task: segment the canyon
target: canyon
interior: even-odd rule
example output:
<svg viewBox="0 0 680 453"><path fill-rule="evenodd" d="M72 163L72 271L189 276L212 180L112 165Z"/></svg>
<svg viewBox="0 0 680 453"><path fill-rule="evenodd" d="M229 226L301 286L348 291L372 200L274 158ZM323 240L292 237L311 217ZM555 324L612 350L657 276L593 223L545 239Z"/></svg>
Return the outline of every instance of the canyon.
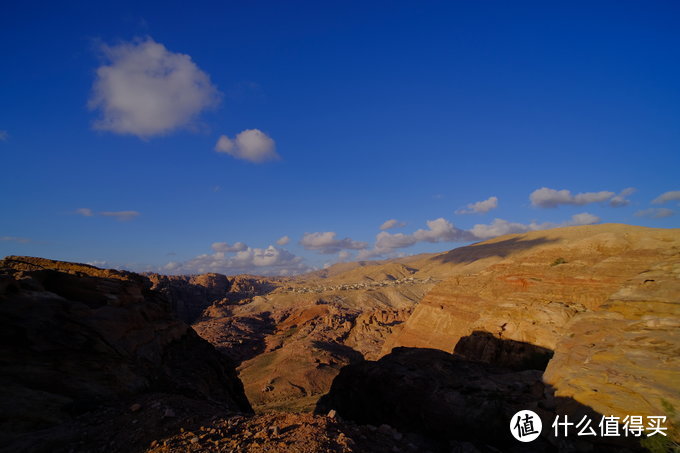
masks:
<svg viewBox="0 0 680 453"><path fill-rule="evenodd" d="M530 451L637 451L637 439L558 439L549 428L555 415L668 416L669 439L680 440L671 409L680 406L680 230L606 224L563 228L503 236L446 252L387 260L344 263L297 277L274 278L212 274L188 276L143 275L39 258L9 256L0 263L2 417L0 421L0 441L8 450L68 451L80 442L93 451L328 451L524 451L507 430L507 420L519 409L534 409L543 420L544 432Z"/></svg>

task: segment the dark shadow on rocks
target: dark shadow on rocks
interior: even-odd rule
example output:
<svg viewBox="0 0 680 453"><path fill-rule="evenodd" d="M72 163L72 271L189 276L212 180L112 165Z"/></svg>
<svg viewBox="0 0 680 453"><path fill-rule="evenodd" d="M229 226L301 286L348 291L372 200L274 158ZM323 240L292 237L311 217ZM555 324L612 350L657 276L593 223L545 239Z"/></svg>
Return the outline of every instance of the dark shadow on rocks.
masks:
<svg viewBox="0 0 680 453"><path fill-rule="evenodd" d="M493 364L513 370L537 370L544 371L553 355L553 350L529 343L499 338L486 331L474 331L468 336L462 337L456 345L453 352L469 360Z"/></svg>
<svg viewBox="0 0 680 453"><path fill-rule="evenodd" d="M328 394L323 396L317 404L316 413L325 414L334 408L340 417L362 424L380 425L386 424L403 433L416 433L438 441L441 452L450 452L452 446L465 442L472 443L479 451L534 452L570 451L577 452L586 451L619 452L625 447L634 452L637 444L621 438L593 438L576 437L573 430L570 437L555 437L551 426L557 414L569 416L570 421L579 421L583 414L589 414L596 430L601 415L571 399L554 397L554 389L542 382L542 370L514 370L474 361L439 350L401 347L393 349L392 353L376 361L365 361L345 366L334 381ZM540 437L531 443L522 443L512 437L509 426L514 413L525 409L532 410L542 418L543 431Z"/></svg>
<svg viewBox="0 0 680 453"><path fill-rule="evenodd" d="M312 342L313 347L325 351L338 358L348 360L350 364L359 362L364 360L363 355L359 352L348 346L342 344L326 341L320 341L316 340Z"/></svg>
<svg viewBox="0 0 680 453"><path fill-rule="evenodd" d="M460 247L435 257L432 259L446 263L469 263L477 260L494 256L504 258L516 252L527 250L536 246L556 242L556 239L541 238L526 240L519 238L514 238L487 244L473 244L468 246Z"/></svg>
<svg viewBox="0 0 680 453"><path fill-rule="evenodd" d="M253 277L241 276L230 277L220 274L211 274L168 276L150 273L145 275L154 283L152 289L164 295L169 301L173 310L179 318L188 324L192 324L201 318L205 310L212 306L240 305L249 301L256 296L265 296L277 288L277 284Z"/></svg>
<svg viewBox="0 0 680 453"><path fill-rule="evenodd" d="M236 368L245 361L263 353L266 348L265 338L275 332L275 322L272 318L270 312L262 312L257 314L216 318L206 318L192 327L205 339L209 341L217 350L229 358Z"/></svg>
<svg viewBox="0 0 680 453"><path fill-rule="evenodd" d="M110 409L123 418L130 418L130 405L161 394L153 411L158 420L174 419L179 415L166 415L166 408L180 414L181 406L169 407L169 401L181 401L211 413L215 411L253 413L233 364L192 329L175 317L166 298L149 288L149 281L139 275L35 258L0 260L0 451L37 451L32 447L23 448L14 442L38 442L44 430L54 430L50 436L69 436L70 425L83 423L87 425L92 413L98 413L104 421L110 418L105 411ZM72 447L72 451L97 451L92 449ZM98 451L115 451L103 445ZM116 429L130 431L122 423ZM82 437L87 428L73 434Z"/></svg>

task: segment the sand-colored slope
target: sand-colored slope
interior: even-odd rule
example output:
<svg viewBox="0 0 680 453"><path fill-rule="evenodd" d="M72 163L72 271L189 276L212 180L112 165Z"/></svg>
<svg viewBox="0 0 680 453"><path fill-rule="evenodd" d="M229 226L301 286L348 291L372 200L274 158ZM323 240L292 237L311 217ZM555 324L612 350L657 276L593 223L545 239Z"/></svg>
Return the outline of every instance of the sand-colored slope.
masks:
<svg viewBox="0 0 680 453"><path fill-rule="evenodd" d="M458 272L436 286L425 296L401 330L385 342L383 354L397 346L428 347L452 352L462 337L469 341L474 332L487 332L498 338L528 343L556 351L546 370L546 382L555 387L557 396L568 397L603 414L626 415L663 415L662 398L680 408L680 363L677 358L680 350L680 266L680 229L656 229L610 224L593 226L564 228L503 237L448 252L448 258L462 263L481 256L485 259L503 255L503 259L474 273Z"/></svg>
<svg viewBox="0 0 680 453"><path fill-rule="evenodd" d="M420 303L399 334L389 340L385 347L385 353L395 346L432 347L452 352L459 339L475 330L488 331L504 338L527 342L553 349L567 321L577 313L587 310L595 310L626 281L676 252L680 246L680 230L654 229L615 224L562 228L501 237L452 251L431 259L457 264L451 277L437 285ZM495 263L482 267L482 262L495 259ZM483 268L477 272L470 272L476 265Z"/></svg>
<svg viewBox="0 0 680 453"><path fill-rule="evenodd" d="M623 417L627 415L668 415L662 400L680 409L680 252L644 271L628 281L596 311L587 312L574 317L564 329L569 334L563 335L556 346L555 355L549 364L544 376L545 381L555 387L557 396L570 397L601 412Z"/></svg>

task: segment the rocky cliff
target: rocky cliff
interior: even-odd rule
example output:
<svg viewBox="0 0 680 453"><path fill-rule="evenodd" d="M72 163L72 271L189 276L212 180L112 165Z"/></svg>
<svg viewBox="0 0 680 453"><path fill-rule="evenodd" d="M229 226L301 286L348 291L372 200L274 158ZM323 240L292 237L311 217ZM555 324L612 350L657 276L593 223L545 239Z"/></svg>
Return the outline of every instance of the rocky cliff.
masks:
<svg viewBox="0 0 680 453"><path fill-rule="evenodd" d="M151 290L152 283L146 278L133 273L98 269L91 266L25 257L8 257L0 262L0 417L0 444L7 446L17 441L17 450L37 448L30 444L33 433L67 425L77 418L123 401L131 401L152 394L161 394L218 404L226 412L250 412L251 408L232 364L172 313L169 301L159 292Z"/></svg>
<svg viewBox="0 0 680 453"><path fill-rule="evenodd" d="M231 303L267 293L276 287L270 279L245 276L241 275L230 277L220 274L213 273L194 275L169 276L152 273L144 274L152 282L152 289L165 295L175 313L185 322L191 324L199 318L205 309L216 303L223 302Z"/></svg>
<svg viewBox="0 0 680 453"><path fill-rule="evenodd" d="M416 308L401 330L387 340L382 353L396 346L436 348L482 361L512 367L538 360L546 367L545 382L554 387L557 396L609 415L667 415L669 405L680 408L680 364L678 360L680 323L680 230L665 230L617 225L565 228L503 237L455 250L450 255L467 256L480 253L488 256L512 243L515 249L501 260L475 272L458 272L432 289Z"/></svg>
<svg viewBox="0 0 680 453"><path fill-rule="evenodd" d="M622 287L608 298L599 310L580 314L564 326L565 333L555 347L555 355L549 363L544 377L546 382L557 388L557 395L575 399L600 411L623 417L630 414L669 415L668 407L680 408L680 253L650 267L625 283Z"/></svg>

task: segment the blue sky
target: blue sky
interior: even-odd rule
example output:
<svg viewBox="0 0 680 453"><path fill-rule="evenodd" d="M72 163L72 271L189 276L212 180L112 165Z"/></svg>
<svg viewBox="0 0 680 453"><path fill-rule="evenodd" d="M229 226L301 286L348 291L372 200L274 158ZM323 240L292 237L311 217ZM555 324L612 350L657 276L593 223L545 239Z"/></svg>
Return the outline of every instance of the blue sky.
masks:
<svg viewBox="0 0 680 453"><path fill-rule="evenodd" d="M0 255L20 254L170 273L213 272L295 273L336 261L446 250L495 235L566 225L613 222L665 228L679 227L680 179L680 5L675 1L639 2L193 2L71 2L67 5L26 1L5 3L0 19L0 155L4 169L0 184Z"/></svg>

